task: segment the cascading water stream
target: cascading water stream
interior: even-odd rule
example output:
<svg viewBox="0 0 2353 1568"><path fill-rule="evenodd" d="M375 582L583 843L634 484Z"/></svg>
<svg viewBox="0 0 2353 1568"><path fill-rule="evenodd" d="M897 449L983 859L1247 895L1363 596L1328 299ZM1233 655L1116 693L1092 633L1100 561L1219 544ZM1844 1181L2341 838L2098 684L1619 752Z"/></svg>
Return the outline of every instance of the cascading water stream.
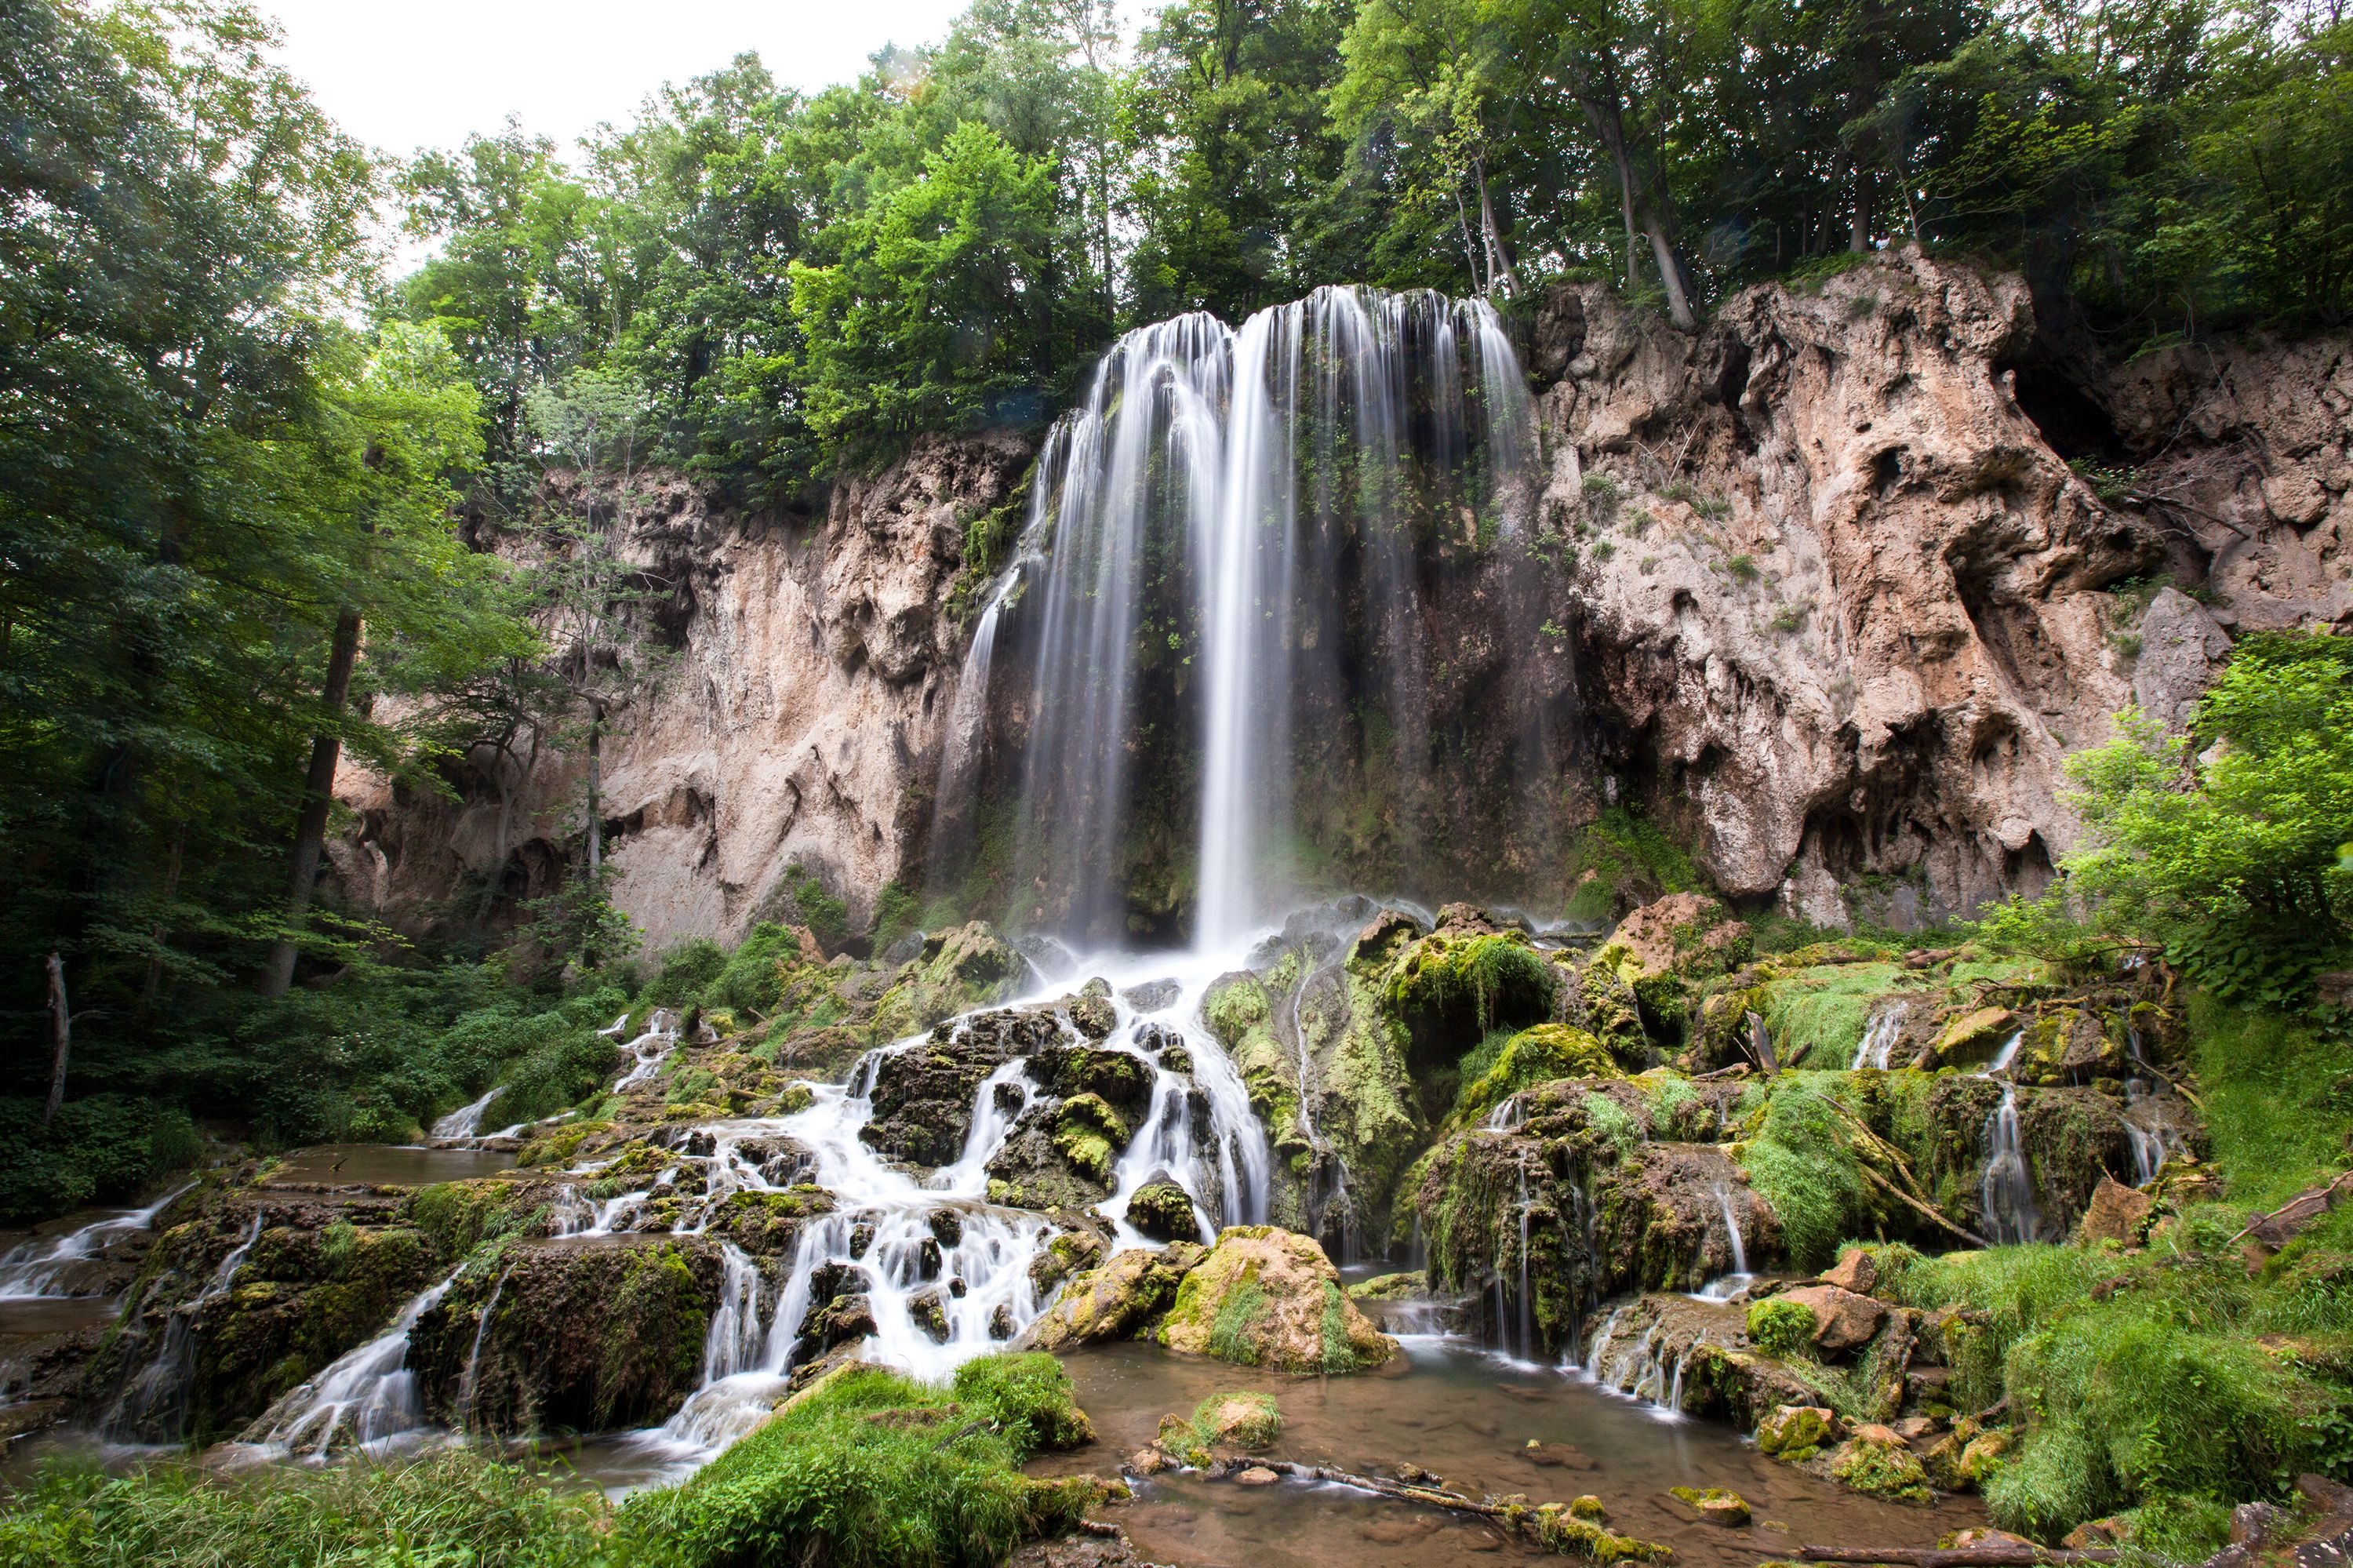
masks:
<svg viewBox="0 0 2353 1568"><path fill-rule="evenodd" d="M195 1324L206 1308L227 1297L237 1274L258 1241L263 1228L265 1211L257 1207L250 1225L240 1242L225 1255L204 1287L191 1300L170 1312L158 1351L123 1392L102 1424L103 1431L126 1438L141 1435L177 1436L178 1422L193 1368Z"/></svg>
<svg viewBox="0 0 2353 1568"><path fill-rule="evenodd" d="M1850 1070L1859 1071L1868 1066L1884 1070L1890 1066L1893 1050L1901 1034L1909 1009L1908 1003L1899 1001L1888 1004L1873 1014L1860 1041Z"/></svg>
<svg viewBox="0 0 2353 1568"><path fill-rule="evenodd" d="M74 1277L111 1246L152 1227L159 1215L194 1185L186 1182L144 1208L98 1219L59 1237L20 1244L0 1258L0 1301L69 1298L103 1291L75 1289Z"/></svg>
<svg viewBox="0 0 2353 1568"><path fill-rule="evenodd" d="M1991 1240L2003 1245L2034 1240L2041 1226L2031 1172L2023 1150L2014 1083L2005 1075L2022 1046L2023 1030L2013 1034L1978 1076L2000 1077L2001 1099L1984 1125L1989 1156L1980 1184L1981 1213Z"/></svg>

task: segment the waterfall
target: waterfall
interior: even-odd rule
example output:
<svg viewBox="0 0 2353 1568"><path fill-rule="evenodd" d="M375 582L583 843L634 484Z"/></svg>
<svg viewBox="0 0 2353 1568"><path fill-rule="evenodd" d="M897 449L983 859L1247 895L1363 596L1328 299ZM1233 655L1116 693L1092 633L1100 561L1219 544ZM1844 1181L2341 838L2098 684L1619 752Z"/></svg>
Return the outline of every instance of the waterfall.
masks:
<svg viewBox="0 0 2353 1568"><path fill-rule="evenodd" d="M1229 948L1247 938L1289 888L1297 827L1294 779L1323 760L1376 769L1395 788L1397 832L1411 836L1430 765L1421 557L1434 540L1472 550L1526 533L1537 489L1538 432L1525 378L1502 322L1486 302L1334 287L1255 314L1236 330L1198 313L1129 332L1100 361L1082 400L1052 431L1040 452L1018 558L991 594L958 682L944 747L932 883L951 885L970 844L958 828L975 793L991 681L1021 669L1029 685L1006 705L1021 744L1006 779L1018 803L1010 881L1038 903L1015 910L1018 920L1114 939L1124 936L1133 840L1146 824L1193 848L1193 936L1203 948ZM1515 743L1548 744L1549 730L1511 693ZM1552 757L1522 756L1523 783L1557 779ZM1511 645L1535 641L1534 619L1501 628Z"/></svg>
<svg viewBox="0 0 2353 1568"><path fill-rule="evenodd" d="M1749 1268L1736 1208L1728 1183L1718 1182L1715 1192L1725 1234L1732 1268L1729 1273L1707 1281L1695 1295L1698 1299L1715 1301L1728 1300L1755 1278Z"/></svg>
<svg viewBox="0 0 2353 1568"><path fill-rule="evenodd" d="M72 1287L72 1279L80 1266L99 1257L108 1247L152 1227L159 1215L195 1183L182 1183L145 1208L105 1216L53 1239L22 1243L0 1257L0 1301L62 1298L90 1294Z"/></svg>
<svg viewBox="0 0 2353 1568"><path fill-rule="evenodd" d="M205 1308L227 1296L238 1271L261 1234L265 1211L257 1207L251 1224L240 1242L226 1254L197 1296L170 1311L159 1350L121 1395L101 1425L110 1436L128 1437L148 1431L176 1436L178 1421L193 1368L195 1323Z"/></svg>
<svg viewBox="0 0 2353 1568"><path fill-rule="evenodd" d="M480 1355L506 1280L513 1268L510 1263L499 1275L480 1316L460 1382L456 1403L457 1423L462 1428L470 1425L478 1391Z"/></svg>
<svg viewBox="0 0 2353 1568"><path fill-rule="evenodd" d="M618 1094L651 1078L659 1071L679 1042L679 1018L668 1009L656 1008L650 1015L646 1031L624 1046L632 1056L632 1065L612 1085L612 1092Z"/></svg>
<svg viewBox="0 0 2353 1568"><path fill-rule="evenodd" d="M481 1116L488 1107L502 1091L502 1086L494 1086L478 1099L438 1119L430 1129L430 1138L437 1142L471 1139L477 1136Z"/></svg>
<svg viewBox="0 0 2353 1568"><path fill-rule="evenodd" d="M406 1363L415 1324L445 1297L464 1267L462 1264L406 1303L385 1333L350 1351L276 1404L249 1430L246 1440L319 1461L341 1440L371 1450L416 1429L423 1421L415 1376Z"/></svg>
<svg viewBox="0 0 2353 1568"><path fill-rule="evenodd" d="M2000 1102L1985 1125L1989 1155L1981 1183L1981 1205L1991 1241L2006 1245L2034 1240L2042 1224L2034 1199L2032 1184L2021 1144L2014 1086L2004 1079Z"/></svg>
<svg viewBox="0 0 2353 1568"><path fill-rule="evenodd" d="M1890 1066L1893 1049L1900 1034L1909 1009L1908 1003L1897 1000L1874 1012L1869 1021L1858 1045L1850 1069L1858 1071L1869 1066L1884 1070Z"/></svg>

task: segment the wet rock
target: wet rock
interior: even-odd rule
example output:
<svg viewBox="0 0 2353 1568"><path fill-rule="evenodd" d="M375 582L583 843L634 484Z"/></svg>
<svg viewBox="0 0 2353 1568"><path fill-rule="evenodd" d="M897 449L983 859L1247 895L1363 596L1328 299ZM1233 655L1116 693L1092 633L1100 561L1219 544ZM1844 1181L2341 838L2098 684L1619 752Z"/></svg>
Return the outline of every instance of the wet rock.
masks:
<svg viewBox="0 0 2353 1568"><path fill-rule="evenodd" d="M843 1295L812 1308L800 1324L799 1339L822 1350L861 1340L877 1331L870 1299L863 1291Z"/></svg>
<svg viewBox="0 0 2353 1568"><path fill-rule="evenodd" d="M1089 980L1078 995L1067 1002L1066 1011L1074 1027L1089 1039L1099 1041L1108 1037L1116 1026L1117 1016L1108 982L1099 978Z"/></svg>
<svg viewBox="0 0 2353 1568"><path fill-rule="evenodd" d="M988 1331L992 1340L1001 1341L1012 1339L1018 1330L1015 1319L1009 1307L1001 1303L993 1308L988 1323Z"/></svg>
<svg viewBox="0 0 2353 1568"><path fill-rule="evenodd" d="M1927 1048L1940 1064L1961 1066L1978 1065L1991 1061L2021 1026L2018 1013L2009 1008L1978 1007L1951 1018Z"/></svg>
<svg viewBox="0 0 2353 1568"><path fill-rule="evenodd" d="M1108 1249L1104 1236L1089 1228L1058 1232L1032 1261L1029 1272L1033 1287L1041 1297L1049 1294L1065 1279L1098 1266Z"/></svg>
<svg viewBox="0 0 2353 1568"><path fill-rule="evenodd" d="M1813 1342L1820 1349L1834 1355L1862 1348L1877 1334L1887 1311L1882 1304L1870 1298L1834 1285L1818 1285L1785 1291L1777 1299L1802 1306L1812 1313L1815 1322Z"/></svg>
<svg viewBox="0 0 2353 1568"><path fill-rule="evenodd" d="M960 1244L964 1234L964 1219L959 1212L950 1207L934 1210L927 1218L927 1224L934 1237L941 1246L952 1248Z"/></svg>
<svg viewBox="0 0 2353 1568"><path fill-rule="evenodd" d="M1932 1498L1928 1478L1920 1460L1893 1430L1874 1424L1862 1426L1831 1457L1831 1476L1852 1489L1895 1500L1926 1502Z"/></svg>
<svg viewBox="0 0 2353 1568"><path fill-rule="evenodd" d="M1175 1003L1182 993L1181 984L1174 980L1162 980L1134 986L1122 992L1122 997L1134 1011L1145 1014L1157 1012Z"/></svg>
<svg viewBox="0 0 2353 1568"><path fill-rule="evenodd" d="M863 1259L872 1245L876 1232L873 1224L861 1222L852 1225L849 1246L850 1256L855 1259Z"/></svg>
<svg viewBox="0 0 2353 1568"><path fill-rule="evenodd" d="M1750 1505L1737 1493L1726 1489L1713 1487L1703 1489L1676 1487L1669 1489L1668 1496L1682 1508L1678 1510L1690 1520L1728 1527L1746 1526L1751 1520Z"/></svg>
<svg viewBox="0 0 2353 1568"><path fill-rule="evenodd" d="M980 1085L1013 1054L1006 1042L975 1027L944 1040L934 1035L882 1055L876 1064L871 1097L874 1113L860 1132L860 1139L885 1156L932 1168L950 1163L959 1158L968 1131L976 1094Z"/></svg>
<svg viewBox="0 0 2353 1568"><path fill-rule="evenodd" d="M1396 1352L1396 1341L1379 1331L1341 1290L1335 1267L1314 1239L1270 1226L1242 1226L1225 1229L1206 1259L1185 1275L1158 1337L1171 1350L1293 1372L1342 1372L1381 1364Z"/></svg>
<svg viewBox="0 0 2353 1568"><path fill-rule="evenodd" d="M1755 1437L1760 1450L1773 1457L1798 1463L1812 1457L1833 1439L1837 1417L1829 1408L1813 1405L1781 1405L1757 1423Z"/></svg>
<svg viewBox="0 0 2353 1568"><path fill-rule="evenodd" d="M1116 1159L1132 1136L1132 1128L1103 1097L1088 1092L1067 1097L1053 1113L1050 1138L1057 1151L1070 1167L1105 1187L1109 1186Z"/></svg>
<svg viewBox="0 0 2353 1568"><path fill-rule="evenodd" d="M1377 1276L1349 1285L1347 1294L1357 1301L1392 1302L1419 1299L1429 1295L1426 1275L1419 1270Z"/></svg>
<svg viewBox="0 0 2353 1568"><path fill-rule="evenodd" d="M2155 1206L2155 1200L2147 1192L2129 1188L2104 1174L2080 1223L2076 1239L2086 1246L2106 1241L2131 1246L2140 1243Z"/></svg>
<svg viewBox="0 0 2353 1568"><path fill-rule="evenodd" d="M1175 1467L1174 1461L1157 1446L1148 1445L1133 1453L1124 1463L1124 1468L1131 1474L1146 1477L1161 1473Z"/></svg>
<svg viewBox="0 0 2353 1568"><path fill-rule="evenodd" d="M987 1168L990 1202L1037 1210L1088 1211L1112 1195L1108 1179L1113 1162L1109 1139L1097 1134L1090 1139L1081 1113L1073 1113L1071 1128L1067 1134L1060 1125L1060 1107L1049 1100L1033 1106L1018 1120ZM1083 1168L1073 1164L1072 1153L1088 1161Z"/></svg>
<svg viewBox="0 0 2353 1568"><path fill-rule="evenodd" d="M1274 1484L1280 1478L1276 1472L1261 1466L1250 1466L1238 1472L1233 1478L1237 1484L1250 1487L1261 1487Z"/></svg>
<svg viewBox="0 0 2353 1568"><path fill-rule="evenodd" d="M1071 1278L1050 1308L1022 1335L1023 1348L1059 1352L1089 1343L1135 1337L1169 1308L1178 1296L1180 1284L1207 1254L1198 1244L1178 1242L1158 1251L1134 1249L1113 1255L1107 1263Z"/></svg>
<svg viewBox="0 0 2353 1568"><path fill-rule="evenodd" d="M1198 1234L1199 1223L1191 1199L1183 1187L1164 1177L1157 1177L1136 1190L1130 1198L1125 1219L1145 1236L1163 1242L1192 1239Z"/></svg>
<svg viewBox="0 0 2353 1568"><path fill-rule="evenodd" d="M936 1343L946 1343L951 1330L947 1309L947 1296L940 1287L934 1287L920 1292L909 1298L908 1307L910 1317L915 1327Z"/></svg>
<svg viewBox="0 0 2353 1568"><path fill-rule="evenodd" d="M1139 1118L1148 1107L1154 1082L1148 1066L1125 1051L1066 1044L1049 1047L1037 1054L1031 1073L1055 1094L1066 1097L1094 1095L1130 1118Z"/></svg>

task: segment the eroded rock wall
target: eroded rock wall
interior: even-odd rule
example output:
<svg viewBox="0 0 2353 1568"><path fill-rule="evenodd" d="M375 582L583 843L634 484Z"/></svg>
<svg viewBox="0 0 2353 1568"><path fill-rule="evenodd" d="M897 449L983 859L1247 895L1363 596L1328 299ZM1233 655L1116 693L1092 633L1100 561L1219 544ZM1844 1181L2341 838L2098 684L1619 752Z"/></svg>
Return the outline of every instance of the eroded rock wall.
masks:
<svg viewBox="0 0 2353 1568"><path fill-rule="evenodd" d="M970 517L998 506L1016 489L1031 453L1026 437L1002 432L967 439L928 439L878 475L844 481L816 524L735 514L682 478L643 485L623 524L622 553L639 572L644 639L665 652L659 677L619 707L604 753L603 809L619 904L639 923L655 952L688 936L739 937L776 893L788 867L819 877L861 927L881 889L906 872L928 812L927 787L965 632L945 612ZM459 800L440 800L346 765L336 787L357 823L331 851L344 895L414 925L459 917L487 878L511 899L544 893L582 853L585 754L576 738L561 749L543 745L514 800L501 853L499 799L484 747L450 770Z"/></svg>
<svg viewBox="0 0 2353 1568"><path fill-rule="evenodd" d="M1566 291L1548 302L1535 344L1553 467L1547 504L1579 535L1580 666L1605 791L1633 789L1693 834L1700 859L1725 890L1835 925L1851 916L1841 885L1877 873L1881 918L1912 919L2039 884L2074 835L2061 793L2064 753L2101 739L2133 687L2105 587L2157 566L2163 548L2143 519L2106 507L2051 449L2014 398L2005 361L2026 346L2032 316L2022 283L1895 255L1831 278L1815 291L1768 285L1743 292L1695 337L1658 330L1598 286Z"/></svg>

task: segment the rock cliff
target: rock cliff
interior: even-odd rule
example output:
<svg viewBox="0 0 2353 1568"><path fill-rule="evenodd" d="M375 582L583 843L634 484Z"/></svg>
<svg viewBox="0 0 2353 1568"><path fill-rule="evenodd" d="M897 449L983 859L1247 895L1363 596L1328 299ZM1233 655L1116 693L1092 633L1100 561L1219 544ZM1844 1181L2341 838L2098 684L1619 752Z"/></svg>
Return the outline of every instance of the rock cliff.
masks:
<svg viewBox="0 0 2353 1568"><path fill-rule="evenodd" d="M2064 755L2104 739L2129 700L2178 727L2238 630L2345 622L2353 611L2344 534L2353 516L2353 358L2341 340L2183 346L2075 373L2067 386L2031 350L2035 322L2023 283L1908 253L1887 253L1810 286L1763 285L1733 297L1700 334L1678 334L1593 284L1558 289L1540 306L1527 341L1546 465L1538 545L1524 556L1430 563L1430 729L1460 735L1461 791L1524 796L1490 787L1522 724L1482 751L1476 715L1516 680L1546 719L1570 715L1571 737L1544 748L1562 788L1530 809L1577 820L1630 799L1670 825L1726 894L1823 922L1918 923L2045 880L2076 832L2063 798ZM657 950L690 934L733 938L799 878L818 877L860 929L891 884L913 884L966 629L945 612L970 519L1015 501L1032 444L1006 433L929 440L879 474L841 483L814 524L736 514L683 479L650 486L627 521L627 553L651 589L645 612L671 654L661 679L626 705L606 758L606 818L622 901ZM581 757L543 749L517 798L501 856L499 800L480 756L452 770L453 803L346 769L338 786L356 825L332 853L346 895L406 920L488 878L512 898L543 891L578 850ZM1521 873L1541 856L1493 823L1472 835Z"/></svg>

